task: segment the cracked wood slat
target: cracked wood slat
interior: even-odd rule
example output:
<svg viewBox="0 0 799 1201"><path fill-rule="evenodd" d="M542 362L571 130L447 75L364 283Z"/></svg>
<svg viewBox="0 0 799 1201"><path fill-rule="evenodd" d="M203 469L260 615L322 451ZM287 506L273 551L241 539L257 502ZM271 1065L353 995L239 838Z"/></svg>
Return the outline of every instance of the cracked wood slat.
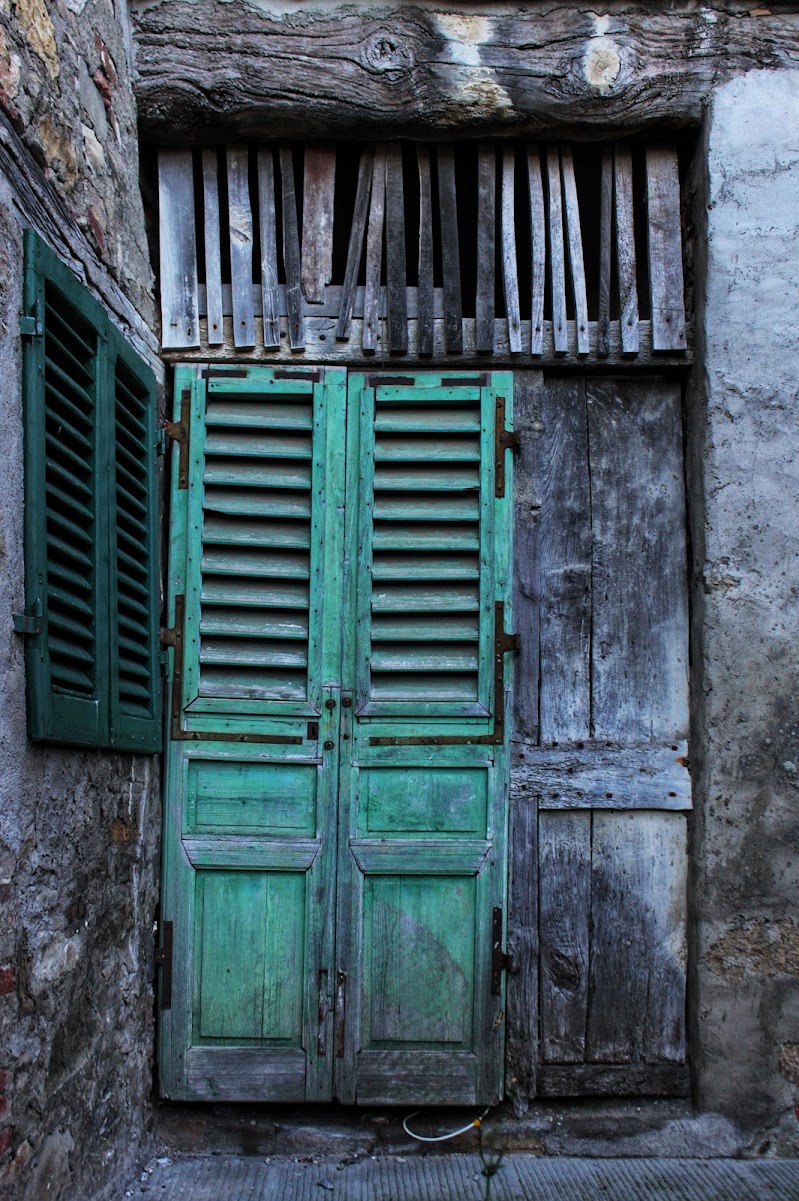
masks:
<svg viewBox="0 0 799 1201"><path fill-rule="evenodd" d="M514 375L514 427L519 434L520 442L514 465L514 627L523 632L518 653L514 657L514 737L523 736L537 743L539 724L539 618L540 600L539 577L539 529L541 501L538 473L541 456L539 447L541 397L544 385L542 372L533 370L519 370Z"/></svg>
<svg viewBox="0 0 799 1201"><path fill-rule="evenodd" d="M312 304L323 303L325 287L332 279L333 234L336 158L336 145L307 143L304 150L302 246L301 263L302 290L306 300Z"/></svg>
<svg viewBox="0 0 799 1201"><path fill-rule="evenodd" d="M476 349L480 353L492 354L494 342L495 291L496 190L496 146L492 143L479 143L478 148L478 206L477 229L477 264L475 334Z"/></svg>
<svg viewBox="0 0 799 1201"><path fill-rule="evenodd" d="M591 889L591 813L587 811L539 812L539 920L541 991L541 1060L545 1063L583 1063L585 1056L587 1023Z"/></svg>
<svg viewBox="0 0 799 1201"><path fill-rule="evenodd" d="M378 144L374 153L366 252L366 268L362 338L362 348L365 353L373 354L378 346L379 330L380 278L382 255L384 219L386 149L384 144Z"/></svg>
<svg viewBox="0 0 799 1201"><path fill-rule="evenodd" d="M393 142L386 149L386 290L389 354L404 355L408 350L406 253L405 238L405 212L402 149L399 143Z"/></svg>
<svg viewBox="0 0 799 1201"><path fill-rule="evenodd" d="M226 154L227 170L232 301L234 345L238 348L249 348L255 346L253 295L253 224L249 190L248 151L246 146L228 146Z"/></svg>
<svg viewBox="0 0 799 1201"><path fill-rule="evenodd" d="M227 6L212 0L160 0L135 6L132 13L137 53L136 94L144 133L180 145L200 127L207 138L262 137L264 128L280 129L284 137L351 136L353 128L368 138L438 135L443 127L490 136L515 128L550 137L567 125L618 133L649 127L698 128L711 91L736 73L759 67L794 66L799 50L799 23L795 13L778 12L743 18L739 13L701 8L677 10L652 5L613 11L604 35L598 36L594 13L569 6L484 12L477 44L468 23L444 20L440 11L401 4L312 10ZM496 103L474 103L478 95L496 97Z"/></svg>
<svg viewBox="0 0 799 1201"><path fill-rule="evenodd" d="M206 312L208 328L208 342L210 346L222 345L224 341L223 322L224 317L221 275L221 239L218 182L218 157L215 149L203 149L202 156L204 230Z"/></svg>
<svg viewBox="0 0 799 1201"><path fill-rule="evenodd" d="M541 809L592 809L619 810L637 809L683 811L691 808L691 782L687 765L688 741L683 740L665 745L641 744L622 746L617 744L587 743L579 746L544 749L536 746L533 740L514 743L510 786L512 798L535 797Z"/></svg>
<svg viewBox="0 0 799 1201"><path fill-rule="evenodd" d="M292 350L303 349L305 344L304 323L302 304L300 248L292 149L288 144L282 144L279 151L282 192L283 256L286 279L286 298L288 313L289 344Z"/></svg>
<svg viewBox="0 0 799 1201"><path fill-rule="evenodd" d="M259 150L257 162L261 252L261 289L263 328L263 343L266 348L280 347L280 300L277 261L277 239L273 152L271 148Z"/></svg>
<svg viewBox="0 0 799 1201"><path fill-rule="evenodd" d="M501 226L502 264L503 283L508 331L508 342L511 353L521 353L522 348L515 224L515 147L507 144L503 149L502 160Z"/></svg>
<svg viewBox="0 0 799 1201"><path fill-rule="evenodd" d="M419 226L417 309L418 321L418 352L421 357L433 355L435 300L433 265L433 221L430 148L420 143L417 147L417 160L419 179Z"/></svg>
<svg viewBox="0 0 799 1201"><path fill-rule="evenodd" d="M561 150L561 166L568 252L574 301L578 354L589 354L588 313L582 238L578 197L574 169L573 155L570 146L563 146Z"/></svg>
<svg viewBox="0 0 799 1201"><path fill-rule="evenodd" d="M653 350L679 350L686 346L681 233L679 169L676 150L668 146L649 146L646 151L648 250Z"/></svg>
<svg viewBox="0 0 799 1201"><path fill-rule="evenodd" d="M535 797L516 801L510 808L509 845L509 896L507 946L514 965L507 978L506 1091L524 1111L526 1099L536 1096L536 1077L538 1058L539 991L538 986L538 818Z"/></svg>
<svg viewBox="0 0 799 1201"><path fill-rule="evenodd" d="M622 354L637 354L640 347L636 252L634 226L632 158L629 148L625 146L616 146L613 158L616 229L616 248Z"/></svg>
<svg viewBox="0 0 799 1201"><path fill-rule="evenodd" d="M442 266L445 310L445 340L447 353L463 353L463 331L459 241L454 153L452 144L442 144L438 146L437 154Z"/></svg>
<svg viewBox="0 0 799 1201"><path fill-rule="evenodd" d="M600 357L607 357L609 350L610 309L611 291L612 253L613 185L613 156L611 151L604 151L602 156L600 190L600 247L598 303L598 343L597 352Z"/></svg>
<svg viewBox="0 0 799 1201"><path fill-rule="evenodd" d="M555 352L562 353L566 351L568 338L567 329L565 263L560 163L560 157L556 147L548 147L546 153L546 161L548 188L548 230L552 315Z"/></svg>
<svg viewBox="0 0 799 1201"><path fill-rule="evenodd" d="M165 349L199 346L198 287L192 152L188 150L160 150L158 157L159 189L159 240L162 342Z"/></svg>
<svg viewBox="0 0 799 1201"><path fill-rule="evenodd" d="M341 292L339 314L336 330L336 339L342 342L350 338L353 302L362 255L372 181L374 150L370 147L363 150L360 158L353 216L350 235L343 287Z"/></svg>
<svg viewBox="0 0 799 1201"><path fill-rule="evenodd" d="M546 261L546 243L547 237L540 155L538 146L532 143L528 148L527 158L528 164L528 187L531 228L531 287L532 293L530 350L533 355L543 354L545 277Z"/></svg>

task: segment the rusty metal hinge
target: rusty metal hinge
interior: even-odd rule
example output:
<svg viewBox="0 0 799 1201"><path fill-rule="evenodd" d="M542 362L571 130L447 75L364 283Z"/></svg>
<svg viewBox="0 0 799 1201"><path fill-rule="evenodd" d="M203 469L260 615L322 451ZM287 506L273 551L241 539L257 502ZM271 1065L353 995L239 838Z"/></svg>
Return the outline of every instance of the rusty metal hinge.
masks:
<svg viewBox="0 0 799 1201"><path fill-rule="evenodd" d="M171 1009L172 1001L173 961L173 923L169 921L159 922L161 934L161 945L155 949L155 965L161 968L160 1008L164 1010Z"/></svg>
<svg viewBox="0 0 799 1201"><path fill-rule="evenodd" d="M164 425L166 436L179 444L178 479L178 488L185 491L188 487L190 422L191 398L191 388L187 387L182 390L180 419L176 422L165 420Z"/></svg>
<svg viewBox="0 0 799 1201"><path fill-rule="evenodd" d="M12 614L14 632L24 635L35 636L42 634L44 625L41 602L36 601L32 607L32 612L17 613Z"/></svg>
<svg viewBox="0 0 799 1201"><path fill-rule="evenodd" d="M504 397L496 397L495 451L495 497L504 499L505 493L505 450L516 450L520 445L520 436L518 432L509 431L505 428L506 418L506 401Z"/></svg>
<svg viewBox="0 0 799 1201"><path fill-rule="evenodd" d="M345 1022L346 1000L346 973L339 970L336 973L335 1002L334 1020L335 1026L335 1058L344 1058L345 1050Z"/></svg>
<svg viewBox="0 0 799 1201"><path fill-rule="evenodd" d="M501 996L502 972L505 971L513 973L516 969L513 960L502 948L503 920L503 907L494 907L492 919L492 946L491 969L491 996Z"/></svg>

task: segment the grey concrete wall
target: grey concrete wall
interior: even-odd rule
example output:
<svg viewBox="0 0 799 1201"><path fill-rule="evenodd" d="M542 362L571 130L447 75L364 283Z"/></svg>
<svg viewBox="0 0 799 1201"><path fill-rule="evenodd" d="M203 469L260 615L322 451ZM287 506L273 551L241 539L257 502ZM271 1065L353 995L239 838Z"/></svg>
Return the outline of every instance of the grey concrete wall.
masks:
<svg viewBox="0 0 799 1201"><path fill-rule="evenodd" d="M695 917L692 1007L694 1054L700 1108L725 1113L751 1133L753 1151L799 1153L796 1110L799 1076L799 514L799 72L754 72L721 86L714 95L707 128L704 250L700 256L699 379L691 400L691 472L695 495L693 535L696 567L693 760L698 805L694 830L692 904Z"/></svg>

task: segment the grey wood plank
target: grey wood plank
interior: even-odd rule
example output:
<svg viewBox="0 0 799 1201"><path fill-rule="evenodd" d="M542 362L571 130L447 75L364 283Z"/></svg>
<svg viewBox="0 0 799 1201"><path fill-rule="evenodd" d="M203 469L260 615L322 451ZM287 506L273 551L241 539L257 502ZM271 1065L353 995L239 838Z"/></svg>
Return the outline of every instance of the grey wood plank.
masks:
<svg viewBox="0 0 799 1201"><path fill-rule="evenodd" d="M365 353L373 354L378 347L379 323L380 279L383 245L385 197L386 150L384 143L375 146L366 250L366 267L362 348Z"/></svg>
<svg viewBox="0 0 799 1201"><path fill-rule="evenodd" d="M598 341L597 352L600 357L606 357L609 352L610 305L611 301L613 193L613 156L611 151L605 150L602 155L600 193L600 236L599 259L599 286L597 319L598 329Z"/></svg>
<svg viewBox="0 0 799 1201"><path fill-rule="evenodd" d="M515 145L509 144L504 146L502 155L501 234L503 283L508 331L508 342L511 353L521 353L522 346L515 222Z"/></svg>
<svg viewBox="0 0 799 1201"><path fill-rule="evenodd" d="M570 146L564 145L561 149L561 165L568 251L574 302L578 354L589 354L588 312L581 225L572 151Z"/></svg>
<svg viewBox="0 0 799 1201"><path fill-rule="evenodd" d="M280 347L280 298L278 281L276 216L273 151L270 147L258 151L257 168L258 178L261 257L261 294L263 325L263 343L266 348Z"/></svg>
<svg viewBox="0 0 799 1201"><path fill-rule="evenodd" d="M546 223L539 146L532 144L528 148L528 186L531 228L531 282L532 296L530 341L531 355L539 355L543 353L544 337L544 307L546 256Z"/></svg>
<svg viewBox="0 0 799 1201"><path fill-rule="evenodd" d="M489 354L493 352L495 307L496 210L496 148L494 142L480 142L478 146L478 202L477 227L476 330L475 341L477 352Z"/></svg>
<svg viewBox="0 0 799 1201"><path fill-rule="evenodd" d="M683 815L650 812L596 813L593 817L592 848L592 936L586 1059L598 1063L632 1063L683 1062L685 1055L685 1022L686 824Z"/></svg>
<svg viewBox="0 0 799 1201"><path fill-rule="evenodd" d="M272 1048L213 1046L190 1047L186 1053L186 1079L188 1087L195 1095L196 1099L213 1100L271 1101L305 1100L306 1055L303 1051L291 1048Z"/></svg>
<svg viewBox="0 0 799 1201"><path fill-rule="evenodd" d="M691 1092L689 1071L686 1065L626 1065L583 1064L570 1066L542 1065L538 1072L537 1087L539 1096L551 1098L566 1097L599 1096L622 1097L637 1096L660 1097L689 1097Z"/></svg>
<svg viewBox="0 0 799 1201"><path fill-rule="evenodd" d="M405 227L405 211L402 150L398 141L388 144L386 155L386 268L387 319L389 351L393 355L406 354L408 347L407 306L406 289L407 285Z"/></svg>
<svg viewBox="0 0 799 1201"><path fill-rule="evenodd" d="M614 180L617 271L619 287L619 307L621 330L622 353L635 355L639 349L639 309L637 285L637 271L634 223L632 158L629 146L617 145L614 151Z"/></svg>
<svg viewBox="0 0 799 1201"><path fill-rule="evenodd" d="M653 346L654 350L673 350L685 348L686 343L683 277L679 171L676 149L669 146L649 146L646 151L648 252Z"/></svg>
<svg viewBox="0 0 799 1201"><path fill-rule="evenodd" d="M539 727L539 613L540 609L539 562L539 524L541 508L540 482L538 469L541 459L538 443L541 431L540 411L544 377L540 371L520 370L514 374L514 427L519 434L520 444L514 467L514 627L520 631L520 649L514 660L514 727L516 736L525 736L537 743Z"/></svg>
<svg viewBox="0 0 799 1201"><path fill-rule="evenodd" d="M476 1084L478 1057L470 1052L456 1051L448 1052L420 1050L414 1053L412 1060L407 1051L381 1050L366 1049L359 1052L357 1070L357 1093L359 1102L370 1104L395 1104L398 1092L408 1099L408 1104L478 1104Z"/></svg>
<svg viewBox="0 0 799 1201"><path fill-rule="evenodd" d="M584 1060L587 1022L591 888L591 814L587 812L539 812L539 912L541 1027L541 1058L544 1063L580 1063Z"/></svg>
<svg viewBox="0 0 799 1201"><path fill-rule="evenodd" d="M418 323L418 353L422 356L432 356L434 345L434 323L436 290L441 297L441 290L434 289L433 258L433 219L430 148L420 143L417 147L417 159L419 178L419 222L417 303ZM409 301L414 290L409 289Z"/></svg>
<svg viewBox="0 0 799 1201"><path fill-rule="evenodd" d="M287 144L282 144L279 151L282 193L283 256L286 279L286 296L288 316L289 343L292 350L303 349L305 344L304 321L302 302L300 246L292 147Z"/></svg>
<svg viewBox="0 0 799 1201"><path fill-rule="evenodd" d="M688 746L685 740L663 746L654 746L649 743L621 747L615 744L592 744L548 750L517 742L513 744L513 762L510 787L512 797L536 797L541 809L597 808L609 810L638 809L682 811L691 809L691 783L687 763Z"/></svg>
<svg viewBox="0 0 799 1201"><path fill-rule="evenodd" d="M539 522L540 652L539 715L541 743L586 739L590 734L591 558L591 524L587 426L585 408L585 388L582 379L548 379L541 398L542 433L538 441L541 510Z"/></svg>
<svg viewBox="0 0 799 1201"><path fill-rule="evenodd" d="M338 312L339 316L336 331L336 340L348 340L350 336L353 305L363 248L371 189L374 153L373 148L369 147L363 150L360 158L353 215L350 233L344 281L340 296Z"/></svg>
<svg viewBox="0 0 799 1201"><path fill-rule="evenodd" d="M235 145L227 147L227 171L233 326L234 345L238 348L248 348L255 345L253 297L253 223L249 189L248 151L246 146Z"/></svg>
<svg viewBox="0 0 799 1201"><path fill-rule="evenodd" d="M592 716L594 735L601 741L670 740L686 737L688 726L688 593L680 387L671 382L595 379L586 384L591 467L591 496L593 535L593 603Z"/></svg>
<svg viewBox="0 0 799 1201"><path fill-rule="evenodd" d="M158 157L159 183L159 238L161 317L162 321L161 342L164 348L196 347L200 344L197 265L192 152L180 150L160 150Z"/></svg>
<svg viewBox="0 0 799 1201"><path fill-rule="evenodd" d="M214 346L224 343L223 321L224 315L223 308L221 271L221 240L218 177L218 158L216 150L206 148L202 152L203 191L206 313L208 326L208 344Z"/></svg>
<svg viewBox="0 0 799 1201"><path fill-rule="evenodd" d="M565 257L563 226L563 212L561 188L560 157L556 147L550 145L546 152L548 191L548 231L553 334L556 353L564 353L568 347L566 300Z"/></svg>
<svg viewBox="0 0 799 1201"><path fill-rule="evenodd" d="M510 807L509 863L510 880L507 943L514 968L507 976L506 1092L514 1099L517 1109L525 1109L526 1101L536 1096L536 1081L538 1029L538 816L535 796L526 799L516 798Z"/></svg>
<svg viewBox="0 0 799 1201"><path fill-rule="evenodd" d="M461 286L459 238L454 153L453 144L443 143L438 145L437 156L442 264L445 310L445 340L447 353L463 353L463 312Z"/></svg>
<svg viewBox="0 0 799 1201"><path fill-rule="evenodd" d="M312 304L322 303L326 286L332 279L333 235L336 160L335 143L307 143L304 152L303 205L301 272L302 290L306 300Z"/></svg>

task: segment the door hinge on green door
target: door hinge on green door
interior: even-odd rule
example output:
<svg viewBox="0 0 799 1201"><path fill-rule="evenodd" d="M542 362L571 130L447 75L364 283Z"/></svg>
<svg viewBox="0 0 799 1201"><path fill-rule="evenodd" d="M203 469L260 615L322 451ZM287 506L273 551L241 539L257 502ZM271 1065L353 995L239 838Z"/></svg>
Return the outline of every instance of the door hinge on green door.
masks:
<svg viewBox="0 0 799 1201"><path fill-rule="evenodd" d="M181 491L188 488L191 391L189 387L182 388L180 419L176 422L165 420L164 425L165 435L179 444L178 487Z"/></svg>
<svg viewBox="0 0 799 1201"><path fill-rule="evenodd" d="M164 921L159 923L161 930L161 945L156 947L154 961L156 966L161 968L160 1009L165 1010L171 1009L172 1001L173 953L173 921Z"/></svg>
<svg viewBox="0 0 799 1201"><path fill-rule="evenodd" d="M505 428L506 414L506 402L505 397L496 397L495 449L495 497L500 498L505 498L505 450L517 450L520 445L520 436L518 432L509 431Z"/></svg>
<svg viewBox="0 0 799 1201"><path fill-rule="evenodd" d="M491 992L493 996L501 996L502 971L514 973L515 967L513 959L502 949L503 927L503 907L494 907L492 918L492 941Z"/></svg>

